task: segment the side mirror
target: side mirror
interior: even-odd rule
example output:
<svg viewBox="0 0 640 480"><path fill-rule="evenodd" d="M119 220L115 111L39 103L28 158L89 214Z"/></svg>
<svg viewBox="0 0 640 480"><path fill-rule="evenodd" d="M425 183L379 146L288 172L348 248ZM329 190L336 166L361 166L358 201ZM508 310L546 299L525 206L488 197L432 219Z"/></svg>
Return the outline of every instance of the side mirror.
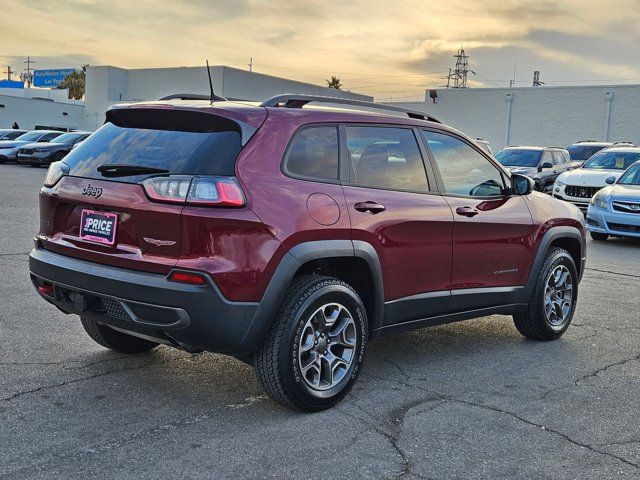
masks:
<svg viewBox="0 0 640 480"><path fill-rule="evenodd" d="M605 179L605 182L610 185L616 183L616 179L617 180L615 176L610 176Z"/></svg>
<svg viewBox="0 0 640 480"><path fill-rule="evenodd" d="M512 174L511 179L511 188L514 195L519 195L521 196L530 194L534 189L535 183L531 178L524 175L516 174Z"/></svg>
<svg viewBox="0 0 640 480"><path fill-rule="evenodd" d="M548 169L553 168L553 164L549 162L545 162L539 166L538 171L542 171L544 169Z"/></svg>

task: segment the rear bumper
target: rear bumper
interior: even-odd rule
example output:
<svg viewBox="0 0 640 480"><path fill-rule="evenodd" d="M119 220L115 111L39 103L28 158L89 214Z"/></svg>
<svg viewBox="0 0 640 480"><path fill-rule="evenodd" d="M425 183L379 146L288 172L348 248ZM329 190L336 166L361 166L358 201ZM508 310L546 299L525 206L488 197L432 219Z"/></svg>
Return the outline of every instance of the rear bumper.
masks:
<svg viewBox="0 0 640 480"><path fill-rule="evenodd" d="M210 278L205 286L188 285L169 281L166 276L129 270L97 264L64 256L38 248L30 252L29 261L32 282L41 296L64 312L86 316L106 325L134 334L192 351L206 350L238 356L250 355L256 350L261 340L260 336L251 334L262 327L257 320L258 302L231 302L224 298ZM38 289L49 284L52 288Z"/></svg>

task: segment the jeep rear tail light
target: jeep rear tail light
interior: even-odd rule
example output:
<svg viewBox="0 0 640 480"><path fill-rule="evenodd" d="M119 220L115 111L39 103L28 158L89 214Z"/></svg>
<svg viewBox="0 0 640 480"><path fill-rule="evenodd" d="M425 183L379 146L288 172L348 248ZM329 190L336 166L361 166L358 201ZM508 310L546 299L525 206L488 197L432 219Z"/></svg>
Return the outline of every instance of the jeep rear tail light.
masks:
<svg viewBox="0 0 640 480"><path fill-rule="evenodd" d="M202 177L180 176L167 176L165 177L153 177L143 181L142 185L149 198L153 201L200 206L223 207L243 207L245 203L245 198L241 188L235 177L224 177L218 176Z"/></svg>
<svg viewBox="0 0 640 480"><path fill-rule="evenodd" d="M44 182L44 186L48 188L55 186L62 177L69 174L70 167L61 161L57 161L50 164Z"/></svg>
<svg viewBox="0 0 640 480"><path fill-rule="evenodd" d="M192 182L187 199L187 204L194 205L236 207L241 207L245 205L244 195L237 181L234 177L195 177Z"/></svg>
<svg viewBox="0 0 640 480"><path fill-rule="evenodd" d="M193 177L189 176L168 176L164 177L152 177L143 181L142 185L149 198L153 201L170 203L183 204L185 203L187 195Z"/></svg>

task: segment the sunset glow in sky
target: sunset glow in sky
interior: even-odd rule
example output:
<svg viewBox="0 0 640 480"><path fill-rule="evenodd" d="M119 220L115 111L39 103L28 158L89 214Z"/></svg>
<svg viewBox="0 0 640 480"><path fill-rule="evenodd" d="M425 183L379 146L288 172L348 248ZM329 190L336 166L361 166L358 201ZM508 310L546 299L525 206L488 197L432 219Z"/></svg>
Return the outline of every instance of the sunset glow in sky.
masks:
<svg viewBox="0 0 640 480"><path fill-rule="evenodd" d="M250 57L254 58L254 71L321 84L332 75L341 77L345 89L375 95L377 99L409 100L423 95L424 88L441 86L457 49L463 44L477 75L470 77L474 86L508 86L516 63L517 86L531 85L533 70L541 70L541 79L550 85L608 83L640 83L640 0L482 0L405 0L401 1L265 0L177 0L166 2L118 0L99 2L88 0L0 0L2 24L0 31L0 64L3 72L8 64L19 73L28 54L36 61L36 68L74 67L84 63L132 68L201 65L207 57L212 64L246 68Z"/></svg>

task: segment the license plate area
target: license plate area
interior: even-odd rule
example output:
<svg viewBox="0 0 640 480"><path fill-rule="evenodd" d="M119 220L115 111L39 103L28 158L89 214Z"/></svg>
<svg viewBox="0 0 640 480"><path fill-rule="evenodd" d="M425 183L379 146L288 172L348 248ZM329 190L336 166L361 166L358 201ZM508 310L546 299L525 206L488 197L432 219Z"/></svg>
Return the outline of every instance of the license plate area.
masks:
<svg viewBox="0 0 640 480"><path fill-rule="evenodd" d="M81 239L105 245L114 245L116 236L118 217L115 213L96 211L87 209L83 209L81 213L80 230L80 237Z"/></svg>

